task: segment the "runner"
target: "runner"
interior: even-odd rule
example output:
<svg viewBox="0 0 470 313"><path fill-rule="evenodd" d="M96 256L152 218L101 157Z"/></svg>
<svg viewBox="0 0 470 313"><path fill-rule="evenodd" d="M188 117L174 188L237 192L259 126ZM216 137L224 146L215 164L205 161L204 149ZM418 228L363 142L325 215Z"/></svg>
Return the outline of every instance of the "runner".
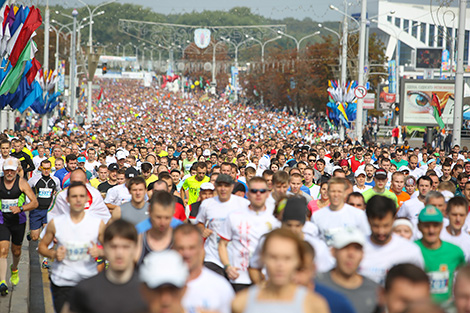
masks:
<svg viewBox="0 0 470 313"><path fill-rule="evenodd" d="M33 191L26 181L18 175L19 160L15 158L11 157L4 160L3 167L4 176L0 178L0 196L1 202L0 225L0 295L5 297L8 293L8 287L6 282L7 262L7 258L11 241L11 249L13 261L10 267L11 274L10 281L13 286L17 285L19 281L18 265L20 260L22 246L26 225L26 216L25 212L33 210L38 206L38 202ZM25 197L29 198L30 202L25 205Z"/></svg>
<svg viewBox="0 0 470 313"><path fill-rule="evenodd" d="M125 202L115 208L112 212L112 216L111 220L114 221L120 219L122 219L133 224L134 226L147 219L149 211L148 210L148 203L146 200L146 186L145 180L142 176L138 176L130 179L127 185L128 191L131 196L130 202Z"/></svg>
<svg viewBox="0 0 470 313"><path fill-rule="evenodd" d="M77 285L81 280L94 276L98 272L95 258L102 256L102 250L97 247L98 243L103 241L103 234L105 227L104 222L99 218L90 214L85 214L85 206L88 200L87 193L87 187L81 182L75 182L73 181L67 189L67 201L70 205L69 210L69 214L64 214L50 220L44 237L39 243L38 252L49 259L55 259L52 265L50 278L51 282L51 290L53 297L54 307L56 312L61 312L63 305L67 300L73 287ZM55 240L57 241L56 248L47 248Z"/></svg>
<svg viewBox="0 0 470 313"><path fill-rule="evenodd" d="M205 164L201 162L195 164L196 171L196 175L190 177L185 180L182 187L185 193L185 199L189 199L187 203L189 205L197 201L199 194L201 184L210 181L209 177L206 176L207 168Z"/></svg>

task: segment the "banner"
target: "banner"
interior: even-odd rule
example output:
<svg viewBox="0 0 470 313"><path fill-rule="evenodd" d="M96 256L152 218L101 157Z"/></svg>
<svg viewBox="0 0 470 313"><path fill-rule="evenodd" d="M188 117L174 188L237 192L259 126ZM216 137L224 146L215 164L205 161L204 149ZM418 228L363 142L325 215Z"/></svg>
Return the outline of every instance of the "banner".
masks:
<svg viewBox="0 0 470 313"><path fill-rule="evenodd" d="M380 86L379 84L379 97L377 109L380 110L390 110L392 109L392 105L396 102L396 94L394 93L390 93L389 90L389 85L385 85L381 84Z"/></svg>
<svg viewBox="0 0 470 313"><path fill-rule="evenodd" d="M369 93L364 97L363 102L363 109L366 110L370 110L375 108L375 94Z"/></svg>
<svg viewBox="0 0 470 313"><path fill-rule="evenodd" d="M208 29L196 29L194 35L194 41L197 47L201 49L204 49L208 47L211 41L211 31Z"/></svg>
<svg viewBox="0 0 470 313"><path fill-rule="evenodd" d="M400 125L409 125L438 126L436 119L436 114L441 118L443 123L448 125L453 123L454 107L454 81L432 80L403 80L401 92Z"/></svg>
<svg viewBox="0 0 470 313"><path fill-rule="evenodd" d="M63 93L65 89L65 60L62 60L59 65L58 73L59 77L58 84L58 92Z"/></svg>
<svg viewBox="0 0 470 313"><path fill-rule="evenodd" d="M389 90L388 92L392 93L396 93L396 64L395 60L391 60L390 62L389 60L389 78L388 76L389 84Z"/></svg>

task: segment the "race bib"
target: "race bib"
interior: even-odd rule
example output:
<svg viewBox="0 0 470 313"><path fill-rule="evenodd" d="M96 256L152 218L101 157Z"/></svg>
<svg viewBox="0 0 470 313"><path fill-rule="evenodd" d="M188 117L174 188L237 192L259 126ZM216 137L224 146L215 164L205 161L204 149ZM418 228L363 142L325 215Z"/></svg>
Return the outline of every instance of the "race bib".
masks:
<svg viewBox="0 0 470 313"><path fill-rule="evenodd" d="M439 294L446 293L448 292L449 282L449 271L435 271L437 272L432 272L428 273L431 283L431 293L434 294Z"/></svg>
<svg viewBox="0 0 470 313"><path fill-rule="evenodd" d="M39 198L50 198L52 194L53 189L51 188L39 188L38 197Z"/></svg>
<svg viewBox="0 0 470 313"><path fill-rule="evenodd" d="M1 209L2 213L12 213L11 208L11 207L18 206L18 199L2 199L1 202Z"/></svg>
<svg viewBox="0 0 470 313"><path fill-rule="evenodd" d="M90 254L89 256L88 251L90 244L85 242L68 242L65 244L66 252L67 250L66 256L67 260L74 261L89 260L90 258Z"/></svg>

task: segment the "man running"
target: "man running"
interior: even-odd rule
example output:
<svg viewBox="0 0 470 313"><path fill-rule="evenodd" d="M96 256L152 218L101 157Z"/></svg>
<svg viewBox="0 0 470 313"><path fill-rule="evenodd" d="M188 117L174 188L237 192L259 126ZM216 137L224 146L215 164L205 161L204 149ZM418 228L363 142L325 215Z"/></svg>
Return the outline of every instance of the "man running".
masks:
<svg viewBox="0 0 470 313"><path fill-rule="evenodd" d="M6 283L7 258L11 240L11 249L13 258L13 262L10 268L12 285L17 285L19 281L18 266L21 254L21 248L25 232L26 224L26 218L25 211L33 210L38 206L38 202L33 191L26 181L18 175L18 167L19 163L18 159L10 157L6 159L3 165L4 176L0 178L0 196L1 202L0 225L0 293L3 297L8 294L8 287ZM24 204L26 195L30 199L30 203Z"/></svg>

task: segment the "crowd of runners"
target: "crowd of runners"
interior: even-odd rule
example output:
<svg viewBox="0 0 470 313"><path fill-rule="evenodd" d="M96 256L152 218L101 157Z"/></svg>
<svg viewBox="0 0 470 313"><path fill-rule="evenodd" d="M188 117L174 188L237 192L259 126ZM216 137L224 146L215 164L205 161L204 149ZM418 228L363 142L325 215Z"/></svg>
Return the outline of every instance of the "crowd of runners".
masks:
<svg viewBox="0 0 470 313"><path fill-rule="evenodd" d="M141 87L139 80L101 81L106 99L94 110L92 122L78 124L65 116L54 118L49 133L42 136L27 130L8 130L0 135L0 292L3 297L20 283L18 269L23 240L39 241L38 251L44 258L42 264L48 270L55 312L272 312L354 312L361 313L384 312L470 312L470 219L468 215L470 196L470 154L466 147L453 146L449 154L439 148L372 143L361 145L351 140L342 141L325 129L321 119L303 114L297 115L230 103L222 99L193 94L186 98L151 87ZM11 250L12 264L6 262Z"/></svg>

